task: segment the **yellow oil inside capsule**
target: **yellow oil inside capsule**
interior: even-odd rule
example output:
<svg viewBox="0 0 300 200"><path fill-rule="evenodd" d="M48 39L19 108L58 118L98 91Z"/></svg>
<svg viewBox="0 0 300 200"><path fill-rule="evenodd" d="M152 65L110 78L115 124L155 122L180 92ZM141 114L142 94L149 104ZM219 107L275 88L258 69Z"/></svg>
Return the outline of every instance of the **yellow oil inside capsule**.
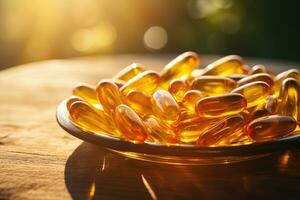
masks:
<svg viewBox="0 0 300 200"><path fill-rule="evenodd" d="M262 117L254 120L247 126L246 131L249 137L253 139L254 141L261 142L271 141L272 140L281 138L290 134L294 131L297 125L297 123L294 119L293 117L280 115L270 115L272 116Z"/></svg>
<svg viewBox="0 0 300 200"><path fill-rule="evenodd" d="M91 105L98 109L102 109L102 107L100 103L97 98L96 93L95 87L91 85L84 83L79 83L74 87L73 91L73 95L77 96L81 98Z"/></svg>
<svg viewBox="0 0 300 200"><path fill-rule="evenodd" d="M272 92L272 90L269 85L264 82L260 81L255 81L241 86L233 90L231 93L238 93L243 95L247 101L247 108L250 108L264 103L264 102L267 98Z"/></svg>
<svg viewBox="0 0 300 200"><path fill-rule="evenodd" d="M242 130L244 125L244 120L243 116L239 115L237 115L233 116L227 117L221 120L208 129L204 131L200 134L198 139L197 142L198 145L209 146L213 145L227 141L227 138L234 134L239 130Z"/></svg>
<svg viewBox="0 0 300 200"><path fill-rule="evenodd" d="M300 81L300 74L299 70L295 69L291 69L286 71L285 71L278 74L275 78L275 84L273 89L274 93L274 94L277 98L279 94L281 89L281 85L284 80L288 78L293 78L297 80L299 83Z"/></svg>
<svg viewBox="0 0 300 200"><path fill-rule="evenodd" d="M265 66L263 65L256 65L252 67L249 73L250 74L267 73L267 70Z"/></svg>
<svg viewBox="0 0 300 200"><path fill-rule="evenodd" d="M248 83L254 82L257 81L261 81L267 83L271 88L274 84L274 80L272 76L266 73L257 73L246 77L242 79L237 82L239 86L244 85Z"/></svg>
<svg viewBox="0 0 300 200"><path fill-rule="evenodd" d="M243 95L233 93L231 94L220 95L218 96L206 97L199 100L196 104L196 111L198 115L206 118L215 118L227 116L237 114L241 112L246 108L247 104L247 102Z"/></svg>
<svg viewBox="0 0 300 200"><path fill-rule="evenodd" d="M198 100L199 100L205 97L205 96L201 91L195 90L190 90L186 92L183 97L181 103L183 107L194 113L195 111L195 106Z"/></svg>
<svg viewBox="0 0 300 200"><path fill-rule="evenodd" d="M147 141L163 144L167 145L176 143L178 142L177 139L176 135L170 127L166 125L163 121L161 121L153 116L151 116L145 120L144 123L147 129L148 135Z"/></svg>
<svg viewBox="0 0 300 200"><path fill-rule="evenodd" d="M121 94L120 94L118 86L112 81L110 80L103 80L99 82L96 89L97 96L105 112L111 115L114 110L118 105L122 103Z"/></svg>
<svg viewBox="0 0 300 200"><path fill-rule="evenodd" d="M187 84L186 84L184 80L178 79L176 79L170 82L168 90L176 100L177 101L181 101L185 93L189 88Z"/></svg>
<svg viewBox="0 0 300 200"><path fill-rule="evenodd" d="M230 56L226 56L210 64L204 69L206 71L201 75L211 75L226 76L234 74L247 74L249 73L249 69L248 66L245 65L243 60L240 56L234 55L228 55Z"/></svg>
<svg viewBox="0 0 300 200"><path fill-rule="evenodd" d="M174 127L174 129L177 135L179 141L183 142L184 143L193 143L197 141L199 137L202 133L203 132L208 129L216 123L217 123L217 120L215 119L207 119L199 118L200 117L196 118L190 119L179 123L177 127Z"/></svg>
<svg viewBox="0 0 300 200"><path fill-rule="evenodd" d="M252 139L246 134L244 129L237 129L233 134L229 135L228 136L223 138L214 144L214 146L235 146L249 144L253 143Z"/></svg>
<svg viewBox="0 0 300 200"><path fill-rule="evenodd" d="M137 113L143 118L147 116L152 114L152 106L151 97L147 95L140 91L131 90L126 96L126 104L128 105Z"/></svg>
<svg viewBox="0 0 300 200"><path fill-rule="evenodd" d="M198 90L205 93L209 96L224 94L228 93L234 89L237 85L235 81L231 79L226 77L214 76L203 76L196 78L192 83L191 89L196 90Z"/></svg>
<svg viewBox="0 0 300 200"><path fill-rule="evenodd" d="M148 95L152 95L155 90L159 85L160 81L160 76L157 72L149 70L147 71L145 71L137 75L131 79L126 82L120 89L124 96L125 95L132 90L138 90Z"/></svg>
<svg viewBox="0 0 300 200"><path fill-rule="evenodd" d="M71 105L69 109L69 113L72 121L74 123L82 129L86 131L92 132L95 133L102 133L114 136L119 136L119 133L111 119L104 111L100 110L95 111L95 109L91 108L86 102L80 101L76 101L71 104Z"/></svg>
<svg viewBox="0 0 300 200"><path fill-rule="evenodd" d="M279 96L280 102L278 109L278 113L285 115L292 116L296 121L300 121L300 117L299 106L300 101L299 97L300 97L299 91L300 93L300 87L298 81L293 78L288 78L283 81L281 89Z"/></svg>
<svg viewBox="0 0 300 200"><path fill-rule="evenodd" d="M178 104L171 94L168 91L164 90L156 90L152 96L153 112L156 116L161 118L161 119L166 121L169 122L173 122L178 120L180 116L180 108Z"/></svg>
<svg viewBox="0 0 300 200"><path fill-rule="evenodd" d="M144 69L141 64L137 63L132 63L132 64L126 67L115 75L113 78L114 79L125 81L125 82L136 76L136 75L141 73L145 70Z"/></svg>
<svg viewBox="0 0 300 200"><path fill-rule="evenodd" d="M193 52L185 52L174 59L164 67L160 74L161 74L161 87L165 89L167 89L170 82L175 79L184 79L184 80L188 78L193 70L197 68L200 62L200 59L197 53Z"/></svg>
<svg viewBox="0 0 300 200"><path fill-rule="evenodd" d="M133 109L132 109L128 106L123 104L119 104L115 109L113 116L114 121L118 129L121 133L121 136L135 143L139 143L145 141L147 137L147 131L145 126L140 117L135 113Z"/></svg>

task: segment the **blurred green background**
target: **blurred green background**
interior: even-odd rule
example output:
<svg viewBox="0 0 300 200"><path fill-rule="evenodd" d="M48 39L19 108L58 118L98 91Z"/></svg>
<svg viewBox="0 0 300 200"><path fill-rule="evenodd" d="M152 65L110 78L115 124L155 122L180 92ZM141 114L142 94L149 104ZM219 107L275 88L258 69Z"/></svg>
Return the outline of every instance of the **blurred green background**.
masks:
<svg viewBox="0 0 300 200"><path fill-rule="evenodd" d="M23 63L53 58L65 58L79 56L110 54L145 53L159 54L164 53L178 53L188 50L196 51L201 54L238 54L243 56L256 57L294 61L300 61L300 50L299 1L255 0L144 0L20 0L0 0L0 69Z"/></svg>

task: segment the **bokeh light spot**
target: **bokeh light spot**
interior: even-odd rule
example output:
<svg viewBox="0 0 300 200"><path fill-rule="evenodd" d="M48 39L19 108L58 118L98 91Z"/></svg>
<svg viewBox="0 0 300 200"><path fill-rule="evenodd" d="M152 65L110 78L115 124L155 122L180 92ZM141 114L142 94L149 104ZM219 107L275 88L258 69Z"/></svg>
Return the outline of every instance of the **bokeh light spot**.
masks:
<svg viewBox="0 0 300 200"><path fill-rule="evenodd" d="M163 48L167 43L168 39L168 37L167 33L165 29L159 26L152 26L145 32L144 37L144 43L146 47L154 50L158 50Z"/></svg>

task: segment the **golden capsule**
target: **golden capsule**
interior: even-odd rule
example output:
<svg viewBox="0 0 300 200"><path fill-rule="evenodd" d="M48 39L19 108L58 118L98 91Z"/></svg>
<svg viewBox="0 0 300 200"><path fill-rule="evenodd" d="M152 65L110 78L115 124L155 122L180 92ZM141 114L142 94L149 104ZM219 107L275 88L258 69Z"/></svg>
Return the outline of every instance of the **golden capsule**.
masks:
<svg viewBox="0 0 300 200"><path fill-rule="evenodd" d="M246 134L244 129L239 129L235 131L234 134L229 135L225 138L221 138L223 139L215 143L215 146L233 146L249 144L253 143L252 139Z"/></svg>
<svg viewBox="0 0 300 200"><path fill-rule="evenodd" d="M274 94L277 98L279 94L281 89L281 85L284 80L288 78L293 78L297 80L299 83L300 81L300 74L299 70L295 69L291 69L280 73L275 77Z"/></svg>
<svg viewBox="0 0 300 200"><path fill-rule="evenodd" d="M250 138L251 138L255 141L260 142L270 141L271 140L280 138L288 135L292 133L295 129L297 125L297 123L293 118L289 116L276 115L272 115L270 116L264 117L256 119L249 124L246 129L246 132Z"/></svg>
<svg viewBox="0 0 300 200"><path fill-rule="evenodd" d="M160 76L157 72L149 70L147 71L145 71L137 75L125 83L120 89L121 92L125 95L132 90L138 90L143 92L148 95L151 95L158 86L160 81Z"/></svg>
<svg viewBox="0 0 300 200"><path fill-rule="evenodd" d="M128 105L137 113L143 118L147 116L152 114L152 106L151 97L147 95L140 91L131 90L126 96L126 104Z"/></svg>
<svg viewBox="0 0 300 200"><path fill-rule="evenodd" d="M254 82L248 83L237 88L232 91L231 93L237 93L241 94L246 98L247 102L247 108L250 108L258 105L263 103L272 92L272 90L269 85L264 82L260 81L256 81Z"/></svg>
<svg viewBox="0 0 300 200"><path fill-rule="evenodd" d="M189 89L187 85L184 80L178 79L176 79L170 82L168 90L177 101L181 101L185 92Z"/></svg>
<svg viewBox="0 0 300 200"><path fill-rule="evenodd" d="M207 94L208 95L218 95L228 93L236 87L237 85L235 81L231 79L226 77L214 76L201 76L197 78L196 78L192 83L191 89L198 90L199 90Z"/></svg>
<svg viewBox="0 0 300 200"><path fill-rule="evenodd" d="M218 143L224 143L227 139L229 137L234 134L240 130L242 130L244 125L244 118L240 115L237 115L233 116L227 117L221 120L208 129L207 129L200 134L198 139L196 143L199 145L205 146L209 146L214 145Z"/></svg>
<svg viewBox="0 0 300 200"><path fill-rule="evenodd" d="M168 121L173 122L178 120L180 116L180 108L176 101L168 91L164 90L158 90L156 91L155 91L152 97L153 111L155 114L157 116L164 120Z"/></svg>
<svg viewBox="0 0 300 200"><path fill-rule="evenodd" d="M97 96L105 112L111 115L115 108L116 107L120 104L122 103L121 94L120 94L118 86L112 81L110 80L103 80L99 82L96 89Z"/></svg>
<svg viewBox="0 0 300 200"><path fill-rule="evenodd" d="M104 133L115 136L119 136L119 132L116 129L114 124L111 119L104 111L100 110L95 111L94 109L89 106L86 102L80 101L76 101L71 104L69 111L70 116L72 121L73 122L82 129L86 131L90 131L94 133Z"/></svg>
<svg viewBox="0 0 300 200"><path fill-rule="evenodd" d="M97 98L95 88L94 86L84 83L79 83L74 87L73 91L73 95L77 96L81 98L91 105L95 107L95 108L102 109L102 107L100 103Z"/></svg>
<svg viewBox="0 0 300 200"><path fill-rule="evenodd" d="M211 75L226 76L234 74L248 74L249 70L248 65L247 67L244 63L244 61L240 56L234 55L228 55L230 56L226 56L210 64L204 69L206 71L201 75Z"/></svg>
<svg viewBox="0 0 300 200"><path fill-rule="evenodd" d="M239 86L244 85L248 83L249 83L257 81L261 81L266 83L271 87L274 85L274 81L272 76L266 73L257 73L246 77L242 79L237 82Z"/></svg>
<svg viewBox="0 0 300 200"><path fill-rule="evenodd" d="M279 96L280 102L278 109L278 113L284 115L290 116L294 118L296 121L300 121L300 113L299 109L300 97L299 91L300 93L300 87L298 81L293 78L288 78L283 81L281 89Z"/></svg>
<svg viewBox="0 0 300 200"><path fill-rule="evenodd" d="M181 103L184 107L190 111L195 112L195 106L198 100L199 100L205 97L205 96L201 91L195 90L190 90L186 92L183 97Z"/></svg>
<svg viewBox="0 0 300 200"><path fill-rule="evenodd" d="M202 132L208 129L216 123L217 123L217 120L215 119L208 119L198 118L200 117L188 120L183 121L185 122L179 122L178 126L174 127L174 131L176 132L179 142L180 141L184 143L192 143L197 141Z"/></svg>
<svg viewBox="0 0 300 200"><path fill-rule="evenodd" d="M257 65L253 66L250 70L249 74L254 74L263 73L267 73L267 70L265 66L261 65Z"/></svg>
<svg viewBox="0 0 300 200"><path fill-rule="evenodd" d="M201 116L202 116L206 118L215 118L220 117L237 114L241 112L246 108L247 104L247 102L243 95L232 93L230 94L220 95L218 96L206 97L199 100L196 104L196 111L200 117Z"/></svg>
<svg viewBox="0 0 300 200"><path fill-rule="evenodd" d="M141 64L136 63L132 63L132 64L126 67L115 75L113 78L114 79L116 79L121 80L126 82L127 81L134 77L138 74L142 73L144 70L144 69L141 65Z"/></svg>
<svg viewBox="0 0 300 200"><path fill-rule="evenodd" d="M141 119L135 112L135 111L128 106L123 104L119 104L115 109L115 111L113 114L113 118L116 125L122 136L126 139L128 139L134 142L143 142L146 140L147 136L147 131L145 126Z"/></svg>
<svg viewBox="0 0 300 200"><path fill-rule="evenodd" d="M66 106L68 111L69 111L71 106L73 103L79 101L84 102L86 101L81 98L76 96L73 96L69 97L66 101Z"/></svg>
<svg viewBox="0 0 300 200"><path fill-rule="evenodd" d="M164 67L164 68L161 72L161 84L162 88L167 89L170 82L175 79L184 79L184 80L188 78L193 70L198 67L200 60L200 59L197 53L193 52L185 52L174 59Z"/></svg>
<svg viewBox="0 0 300 200"><path fill-rule="evenodd" d="M147 141L151 141L151 142L164 144L168 145L169 144L173 144L177 142L177 139L176 135L173 131L173 130L168 127L170 126L168 126L158 119L152 116L152 117L147 118L144 123L145 124L147 129L148 135Z"/></svg>

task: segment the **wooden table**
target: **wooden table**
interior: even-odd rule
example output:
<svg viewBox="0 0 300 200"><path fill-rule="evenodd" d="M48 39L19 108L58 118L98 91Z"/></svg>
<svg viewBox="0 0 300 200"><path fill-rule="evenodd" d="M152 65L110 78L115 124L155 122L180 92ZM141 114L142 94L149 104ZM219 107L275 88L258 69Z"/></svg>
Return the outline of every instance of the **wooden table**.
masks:
<svg viewBox="0 0 300 200"><path fill-rule="evenodd" d="M241 199L264 198L280 199L286 197L290 199L300 199L300 151L280 152L268 157L258 160L228 165L189 167L152 164L132 160L115 155L93 145L80 141L62 130L57 124L55 118L55 110L59 102L71 94L71 88L79 81L95 84L102 78L110 77L123 67L133 62L139 62L157 68L164 65L172 56L164 56L121 55L91 58L81 58L69 60L53 60L29 64L8 69L0 72L0 199L96 199L186 199L191 198L214 199ZM256 63L260 62L269 66L288 66L281 63L274 64L266 61L249 60ZM203 65L215 57L203 56Z"/></svg>

